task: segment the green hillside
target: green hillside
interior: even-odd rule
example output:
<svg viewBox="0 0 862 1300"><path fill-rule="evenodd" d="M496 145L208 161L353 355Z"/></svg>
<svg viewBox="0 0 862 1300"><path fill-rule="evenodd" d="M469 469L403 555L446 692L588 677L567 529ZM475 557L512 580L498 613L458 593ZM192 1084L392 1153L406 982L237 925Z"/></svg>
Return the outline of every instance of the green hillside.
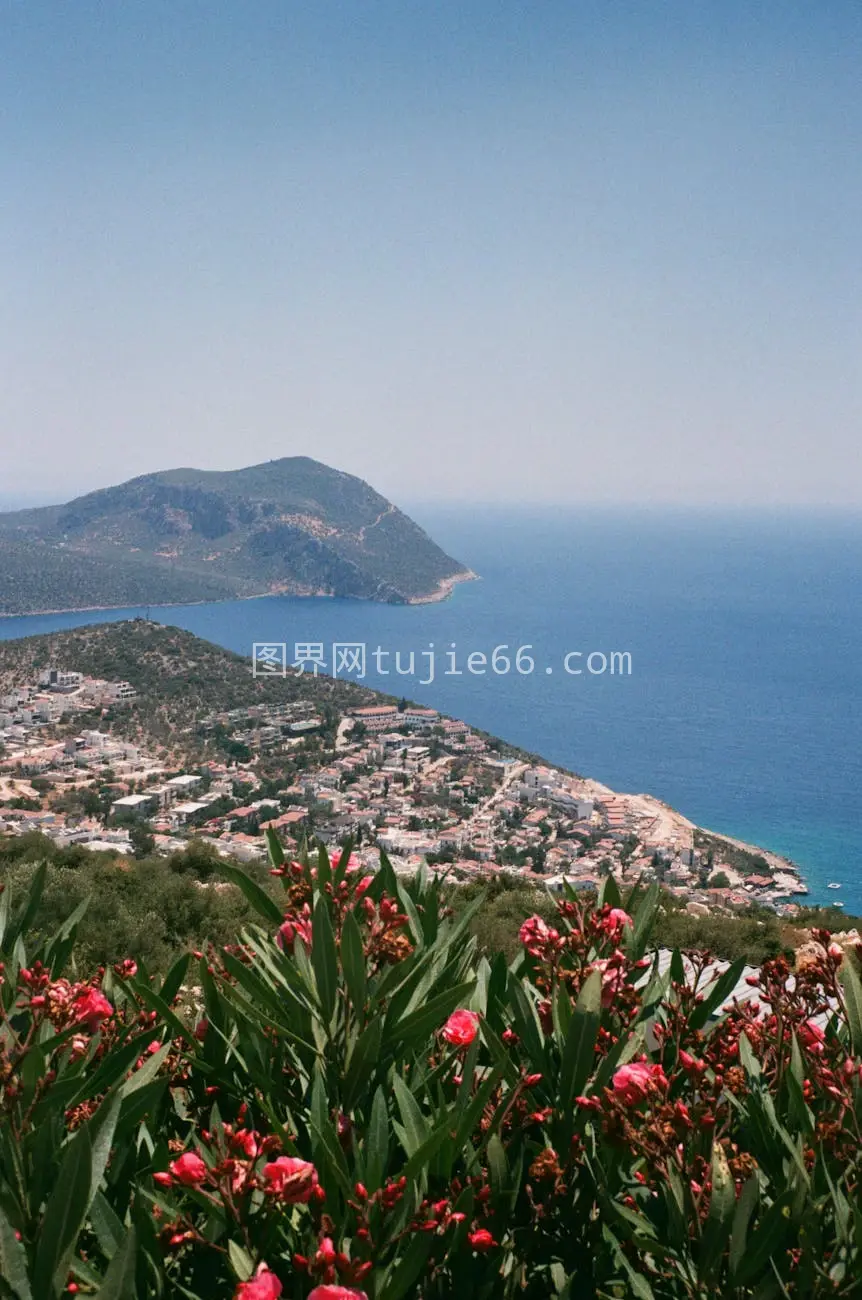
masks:
<svg viewBox="0 0 862 1300"><path fill-rule="evenodd" d="M319 594L403 603L445 595L447 581L468 575L463 566L442 551L420 527L362 480L305 457L293 457L235 471L174 470L148 475L80 497L66 504L0 514L0 613L224 599L274 593L301 595Z"/></svg>

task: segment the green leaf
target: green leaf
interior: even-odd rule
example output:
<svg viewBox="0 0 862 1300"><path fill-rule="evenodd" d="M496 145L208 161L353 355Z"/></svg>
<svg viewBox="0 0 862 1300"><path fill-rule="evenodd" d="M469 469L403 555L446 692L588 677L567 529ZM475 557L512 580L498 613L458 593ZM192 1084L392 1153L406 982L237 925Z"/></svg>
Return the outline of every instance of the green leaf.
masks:
<svg viewBox="0 0 862 1300"><path fill-rule="evenodd" d="M496 1131L491 1137L487 1146L487 1159L491 1185L493 1193L498 1194L505 1189L508 1176L508 1165L504 1147Z"/></svg>
<svg viewBox="0 0 862 1300"><path fill-rule="evenodd" d="M415 1098L402 1077L396 1073L393 1078L393 1089L402 1119L404 1136L404 1149L409 1158L429 1137L428 1125Z"/></svg>
<svg viewBox="0 0 862 1300"><path fill-rule="evenodd" d="M311 1116L310 1121L310 1129L322 1148L326 1164L338 1183L345 1198L349 1198L353 1191L353 1185L344 1153L336 1136L334 1128L328 1116Z"/></svg>
<svg viewBox="0 0 862 1300"><path fill-rule="evenodd" d="M222 861L218 865L218 870L241 891L253 909L271 925L278 928L284 920L283 911L265 891L242 870Z"/></svg>
<svg viewBox="0 0 862 1300"><path fill-rule="evenodd" d="M175 1035L184 1041L184 1049L187 1055L197 1052L197 1044L190 1029L181 1021L179 1017L154 989L144 980L140 976L130 985L136 995L153 1010L157 1012L159 1016L173 1030Z"/></svg>
<svg viewBox="0 0 862 1300"><path fill-rule="evenodd" d="M80 1078L81 1085L69 1100L68 1105L73 1107L83 1101L109 1091L119 1079L125 1075L129 1068L153 1039L153 1030L149 1029L122 1044L114 1047L104 1058L98 1068L86 1070Z"/></svg>
<svg viewBox="0 0 862 1300"><path fill-rule="evenodd" d="M110 1260L123 1242L125 1235L123 1224L102 1192L98 1190L93 1199L89 1213L90 1221L103 1253Z"/></svg>
<svg viewBox="0 0 862 1300"><path fill-rule="evenodd" d="M254 1261L247 1251L231 1239L228 1243L228 1255L235 1275L239 1281L246 1281L252 1277L254 1270Z"/></svg>
<svg viewBox="0 0 862 1300"><path fill-rule="evenodd" d="M652 932L660 900L661 892L658 882L652 882L633 915L633 927L626 927L625 940L625 948L628 956L635 961L643 956Z"/></svg>
<svg viewBox="0 0 862 1300"><path fill-rule="evenodd" d="M389 1137L389 1119L385 1093L379 1086L375 1093L372 1105L370 1121L367 1132L365 1157L366 1169L366 1186L371 1194L382 1185L388 1159Z"/></svg>
<svg viewBox="0 0 862 1300"><path fill-rule="evenodd" d="M843 990L852 1047L855 1055L862 1055L862 983L856 971L853 958L848 954L842 962L839 971L839 977Z"/></svg>
<svg viewBox="0 0 862 1300"><path fill-rule="evenodd" d="M723 1224L729 1220L735 1208L735 1186L723 1148L717 1143L713 1145L712 1162L712 1189L709 1210L709 1217Z"/></svg>
<svg viewBox="0 0 862 1300"><path fill-rule="evenodd" d="M12 929L11 936L17 939L26 933L36 916L43 895L48 863L44 861L37 866L31 881L27 899L21 915Z"/></svg>
<svg viewBox="0 0 862 1300"><path fill-rule="evenodd" d="M0 1206L0 1276L11 1289L17 1300L33 1300L28 1275L28 1263L25 1248L17 1239L13 1227Z"/></svg>
<svg viewBox="0 0 862 1300"><path fill-rule="evenodd" d="M769 1208L764 1215L757 1230L749 1236L744 1256L740 1259L734 1280L738 1286L758 1282L764 1277L771 1259L780 1256L796 1237L796 1230L791 1222L790 1209L794 1193L786 1190Z"/></svg>
<svg viewBox="0 0 862 1300"><path fill-rule="evenodd" d="M65 1282L69 1261L87 1214L92 1174L92 1154L89 1128L85 1126L80 1128L68 1145L52 1192L45 1207L35 1260L34 1288L39 1300L48 1300Z"/></svg>
<svg viewBox="0 0 862 1300"><path fill-rule="evenodd" d="M173 1002L179 992L185 978L191 958L191 953L185 953L172 965L165 978L160 991L161 998L169 1005Z"/></svg>
<svg viewBox="0 0 862 1300"><path fill-rule="evenodd" d="M353 912L349 910L343 920L340 944L341 960L346 986L356 1014L362 1017L366 996L366 965L360 928Z"/></svg>
<svg viewBox="0 0 862 1300"><path fill-rule="evenodd" d="M134 1072L120 1087L119 1096L124 1100L150 1082L155 1077L171 1051L173 1045L170 1041L161 1047L159 1051L148 1057L142 1067Z"/></svg>
<svg viewBox="0 0 862 1300"><path fill-rule="evenodd" d="M738 982L745 965L744 958L739 958L729 966L725 972L717 978L702 1002L695 1007L688 1018L689 1027L693 1029L699 1029L707 1023L716 1010L732 991Z"/></svg>
<svg viewBox="0 0 862 1300"><path fill-rule="evenodd" d="M558 1104L565 1111L570 1105L574 1097L582 1092L592 1070L595 1058L595 1047L601 1016L602 977L600 971L593 971L582 986L576 1003L563 1050L558 1091Z"/></svg>
<svg viewBox="0 0 862 1300"><path fill-rule="evenodd" d="M429 1165L440 1149L450 1137L449 1113L444 1111L442 1119L436 1128L429 1135L412 1153L402 1169L403 1174L410 1182L419 1176Z"/></svg>
<svg viewBox="0 0 862 1300"><path fill-rule="evenodd" d="M11 900L11 895L7 886L0 894L0 950L2 950L10 916Z"/></svg>
<svg viewBox="0 0 862 1300"><path fill-rule="evenodd" d="M671 959L669 968L672 981L677 984L684 984L686 981L686 975L685 966L679 949L674 949L671 955Z"/></svg>
<svg viewBox="0 0 862 1300"><path fill-rule="evenodd" d="M70 950L71 946L69 942L79 922L83 917L88 909L92 897L88 895L73 911L64 921L58 930L46 944L45 949L45 963L53 968L56 961L58 965L64 964L56 960L63 954L64 949Z"/></svg>
<svg viewBox="0 0 862 1300"><path fill-rule="evenodd" d="M348 1108L353 1104L354 1100L366 1090L370 1079L379 1061L383 1027L382 1019L378 1017L370 1021L358 1037L349 1056L344 1081L344 1102Z"/></svg>
<svg viewBox="0 0 862 1300"><path fill-rule="evenodd" d="M321 841L318 846L317 855L317 882L318 888L322 889L332 881L332 873L331 866L326 847Z"/></svg>
<svg viewBox="0 0 862 1300"><path fill-rule="evenodd" d="M353 851L353 839L349 836L344 842L339 850L337 863L333 873L333 880L336 885L341 883L345 879L349 863L350 857Z"/></svg>
<svg viewBox="0 0 862 1300"><path fill-rule="evenodd" d="M399 1300L406 1295L422 1271L433 1244L433 1234L425 1233L416 1233L409 1240L409 1244L390 1273L387 1274L379 1294L381 1300Z"/></svg>
<svg viewBox="0 0 862 1300"><path fill-rule="evenodd" d="M328 1028L331 1021L337 999L338 976L337 954L330 916L328 899L323 895L318 898L314 908L312 923L312 948L311 959L324 1019Z"/></svg>
<svg viewBox="0 0 862 1300"><path fill-rule="evenodd" d="M603 880L599 890L597 905L600 908L607 905L613 908L621 908L621 898L617 882L613 875L609 873Z"/></svg>
<svg viewBox="0 0 862 1300"><path fill-rule="evenodd" d="M711 1172L712 1187L708 1215L701 1241L700 1264L704 1273L711 1269L722 1252L731 1230L736 1204L734 1183L723 1148L715 1142L712 1153Z"/></svg>
<svg viewBox="0 0 862 1300"><path fill-rule="evenodd" d="M521 980L510 974L508 990L509 1002L514 1022L514 1026L523 1043L527 1053L535 1067L544 1072L546 1065L546 1054L543 1036L534 1006L525 990Z"/></svg>
<svg viewBox="0 0 862 1300"><path fill-rule="evenodd" d="M401 881L398 881L398 899L403 910L409 920L411 933L417 944L422 945L424 938L424 932L421 918L413 900Z"/></svg>
<svg viewBox="0 0 862 1300"><path fill-rule="evenodd" d="M791 1053L789 1067L785 1074L785 1082L787 1090L787 1098L786 1117L796 1132L802 1131L807 1135L813 1131L814 1123L812 1114L805 1100L804 1091L805 1068L796 1033L791 1034Z"/></svg>
<svg viewBox="0 0 862 1300"><path fill-rule="evenodd" d="M91 1160L91 1179L88 1198L88 1206L98 1191L109 1160L115 1132L121 1109L122 1099L118 1091L109 1095L88 1122L92 1147Z"/></svg>
<svg viewBox="0 0 862 1300"><path fill-rule="evenodd" d="M134 1300L137 1294L135 1285L137 1245L135 1228L131 1226L126 1234L122 1244L113 1256L105 1275L104 1280L96 1296L96 1300Z"/></svg>
<svg viewBox="0 0 862 1300"><path fill-rule="evenodd" d="M561 983L558 987L556 997L552 999L553 1021L554 1031L558 1042L564 1043L568 1035L572 1019L573 1010L571 997L565 985Z"/></svg>
<svg viewBox="0 0 862 1300"><path fill-rule="evenodd" d="M615 1260L627 1275L630 1290L629 1294L636 1297L640 1300L655 1300L653 1291L646 1279L635 1271L621 1247L619 1242L608 1226L604 1225L602 1229L602 1235L611 1247Z"/></svg>
<svg viewBox="0 0 862 1300"><path fill-rule="evenodd" d="M759 1198L759 1183L756 1173L745 1182L736 1205L730 1237L729 1256L729 1265L731 1276L735 1276L746 1252L748 1228Z"/></svg>
<svg viewBox="0 0 862 1300"><path fill-rule="evenodd" d="M281 867L285 860L285 856L283 848L276 832L273 828L269 827L266 831L266 835L269 859L273 866L277 868Z"/></svg>

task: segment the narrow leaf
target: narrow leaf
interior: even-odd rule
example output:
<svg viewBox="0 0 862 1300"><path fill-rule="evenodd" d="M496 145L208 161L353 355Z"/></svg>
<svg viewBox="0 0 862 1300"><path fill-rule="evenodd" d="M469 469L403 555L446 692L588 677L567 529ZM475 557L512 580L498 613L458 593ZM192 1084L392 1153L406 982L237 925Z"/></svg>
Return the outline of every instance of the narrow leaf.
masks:
<svg viewBox="0 0 862 1300"><path fill-rule="evenodd" d="M218 865L219 871L241 891L254 910L268 923L278 929L284 919L282 910L272 898L253 880L242 870L222 861Z"/></svg>
<svg viewBox="0 0 862 1300"><path fill-rule="evenodd" d="M34 1288L39 1300L45 1300L54 1293L55 1279L64 1284L69 1261L88 1210L91 1181L92 1154L89 1129L85 1126L80 1128L67 1147L53 1190L46 1205L36 1254Z"/></svg>
<svg viewBox="0 0 862 1300"><path fill-rule="evenodd" d="M0 1276L11 1289L18 1300L33 1300L28 1275L27 1258L24 1246L17 1239L13 1228L1 1207L0 1210Z"/></svg>
<svg viewBox="0 0 862 1300"><path fill-rule="evenodd" d="M108 1268L103 1282L96 1296L96 1300L135 1300L136 1294L135 1282L137 1245L135 1228L131 1226L128 1231L120 1247L113 1256Z"/></svg>
<svg viewBox="0 0 862 1300"><path fill-rule="evenodd" d="M558 1091L558 1104L565 1111L570 1105L574 1097L582 1092L591 1072L595 1058L595 1047L601 1016L602 977L598 970L590 974L580 990L563 1050Z"/></svg>

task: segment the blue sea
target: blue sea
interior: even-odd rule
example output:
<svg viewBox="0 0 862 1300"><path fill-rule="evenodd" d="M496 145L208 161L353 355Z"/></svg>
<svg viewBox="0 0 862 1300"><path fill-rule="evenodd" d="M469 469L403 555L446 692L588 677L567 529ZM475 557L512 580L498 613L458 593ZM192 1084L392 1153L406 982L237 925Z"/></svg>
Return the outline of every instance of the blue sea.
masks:
<svg viewBox="0 0 862 1300"><path fill-rule="evenodd" d="M440 709L620 790L651 792L701 824L783 853L800 865L816 902L843 902L847 912L862 913L862 667L862 516L802 513L728 513L452 507L414 508L412 513L442 546L481 576L439 604L399 607L340 600L274 598L185 607L151 608L150 615L250 656L253 642L285 642L292 661L296 643L319 644L330 668L333 642L366 646L366 683ZM143 613L132 611L0 619L2 639ZM631 654L631 674L609 672L612 651ZM396 649L406 670L414 653L414 676L394 673ZM510 672L493 672L490 657L498 645L497 668L511 658ZM534 661L533 672L518 673L513 657L520 646L522 668ZM435 680L427 680L433 643ZM825 889L830 880L842 883L840 892Z"/></svg>

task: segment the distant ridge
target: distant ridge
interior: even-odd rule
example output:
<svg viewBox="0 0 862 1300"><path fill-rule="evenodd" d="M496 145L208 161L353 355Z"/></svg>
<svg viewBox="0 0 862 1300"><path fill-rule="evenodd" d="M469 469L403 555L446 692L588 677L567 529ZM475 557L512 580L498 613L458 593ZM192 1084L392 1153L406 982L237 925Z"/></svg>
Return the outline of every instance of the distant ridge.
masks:
<svg viewBox="0 0 862 1300"><path fill-rule="evenodd" d="M82 496L64 504L0 513L0 615L164 603L186 603L272 594L340 596L402 604L444 598L454 583L475 576L435 544L416 523L362 480L300 455L233 471L208 471L185 468L146 475Z"/></svg>

